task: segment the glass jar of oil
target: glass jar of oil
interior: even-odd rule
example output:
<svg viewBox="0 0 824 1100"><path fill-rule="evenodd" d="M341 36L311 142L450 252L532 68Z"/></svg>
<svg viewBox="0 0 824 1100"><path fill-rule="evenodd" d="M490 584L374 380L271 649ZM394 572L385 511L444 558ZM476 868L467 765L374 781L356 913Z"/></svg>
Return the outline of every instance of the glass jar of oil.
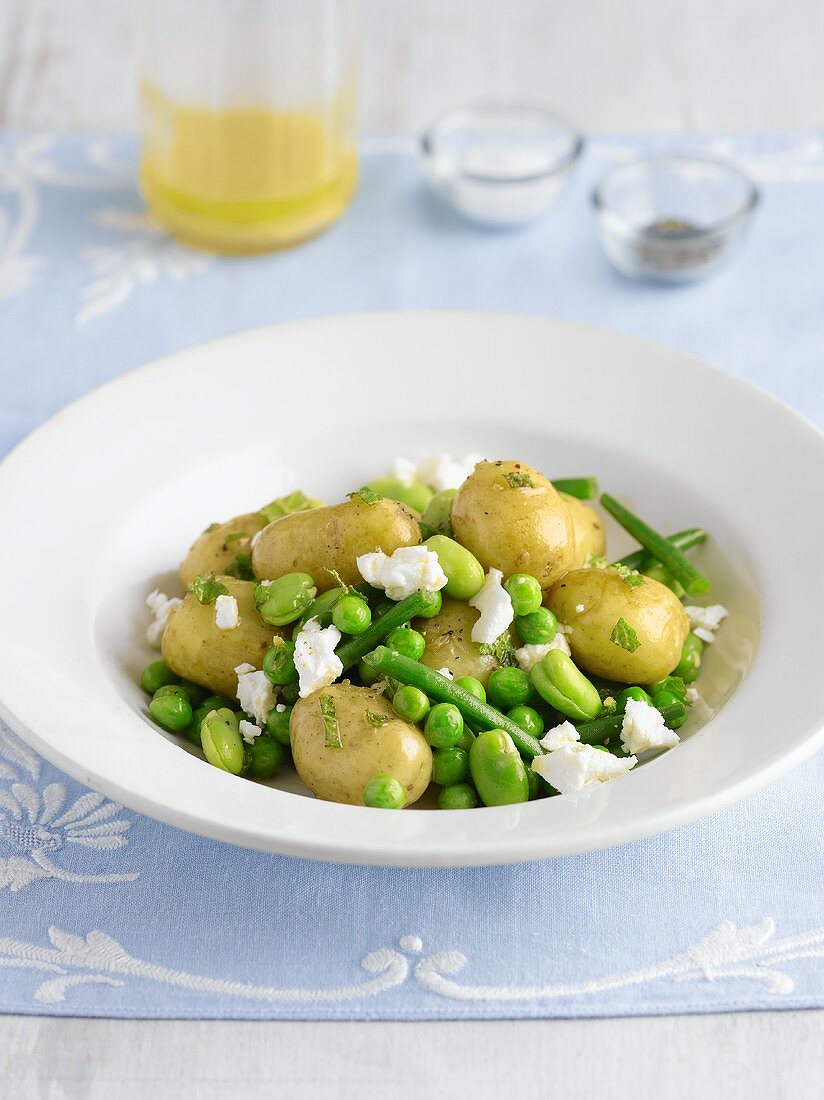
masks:
<svg viewBox="0 0 824 1100"><path fill-rule="evenodd" d="M294 245L322 231L343 213L358 181L355 136L356 51L355 46L356 0L138 0L138 26L143 132L140 183L150 211L171 234L196 247L227 253L255 253Z"/></svg>

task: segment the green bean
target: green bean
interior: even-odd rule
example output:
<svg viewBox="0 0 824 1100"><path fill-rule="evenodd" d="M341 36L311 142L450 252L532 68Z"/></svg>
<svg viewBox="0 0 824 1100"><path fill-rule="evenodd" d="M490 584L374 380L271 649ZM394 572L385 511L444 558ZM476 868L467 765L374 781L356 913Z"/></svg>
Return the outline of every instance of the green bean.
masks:
<svg viewBox="0 0 824 1100"><path fill-rule="evenodd" d="M210 712L201 722L201 740L204 754L209 763L220 769L236 775L240 775L246 761L243 741L239 732L237 715L232 711L227 709Z"/></svg>
<svg viewBox="0 0 824 1100"><path fill-rule="evenodd" d="M680 550L686 550L705 541L708 535L702 528L690 528L669 536L667 540ZM623 565L632 570L642 572L656 563L657 559L643 548L625 556L614 564Z"/></svg>
<svg viewBox="0 0 824 1100"><path fill-rule="evenodd" d="M483 567L473 554L454 540L444 535L433 535L425 543L426 548L435 553L442 569L447 578L447 583L443 590L446 595L457 600L468 600L475 596L483 586L485 579Z"/></svg>
<svg viewBox="0 0 824 1100"><path fill-rule="evenodd" d="M686 594L684 587L674 578L669 569L657 562L654 562L644 570L644 575L649 578L654 580L668 588L674 593L679 600L684 598Z"/></svg>
<svg viewBox="0 0 824 1100"><path fill-rule="evenodd" d="M654 707L662 712L669 707L678 705L683 703L674 692L667 690L659 690L652 698L651 702ZM677 729L686 722L686 711L682 718L672 720L670 724L670 728Z"/></svg>
<svg viewBox="0 0 824 1100"><path fill-rule="evenodd" d="M175 685L180 682L176 674L171 671L162 660L157 660L146 666L141 674L140 683L144 691L153 696L160 687Z"/></svg>
<svg viewBox="0 0 824 1100"><path fill-rule="evenodd" d="M259 614L265 623L275 626L283 626L291 623L300 618L311 604L317 594L317 589L311 576L305 573L296 572L282 576L267 585L257 584L254 589L255 603Z"/></svg>
<svg viewBox="0 0 824 1100"><path fill-rule="evenodd" d="M508 733L520 752L529 757L540 756L544 752L537 739L528 734L506 716L454 682L421 664L394 652L385 646L380 646L369 655L367 663L377 671L408 685L417 687L435 702L453 703L461 713L465 721L474 723L485 729L499 729Z"/></svg>
<svg viewBox="0 0 824 1100"><path fill-rule="evenodd" d="M591 476L587 477L560 479L553 479L552 483L556 490L583 500L593 499L597 496L599 488L597 478Z"/></svg>
<svg viewBox="0 0 824 1100"><path fill-rule="evenodd" d="M597 690L564 652L557 650L551 650L531 669L530 676L533 685L543 699L562 714L574 720L583 721L595 718L601 712L601 701Z"/></svg>
<svg viewBox="0 0 824 1100"><path fill-rule="evenodd" d="M443 810L454 810L471 809L477 807L477 795L473 786L465 782L461 782L443 788L439 793L438 802L439 808Z"/></svg>
<svg viewBox="0 0 824 1100"><path fill-rule="evenodd" d="M576 728L582 743L594 745L611 745L609 750L616 755L627 755L621 746L620 735L624 718L624 714L616 714L597 718L589 722L580 724ZM681 701L664 706L660 710L666 725L670 728L676 728L673 722L681 724L686 715L686 707Z"/></svg>
<svg viewBox="0 0 824 1100"><path fill-rule="evenodd" d="M708 592L711 584L692 564L676 546L627 509L609 494L602 494L600 499L602 505L625 530L640 542L647 551L670 571L674 578L681 583L689 595L696 596Z"/></svg>
<svg viewBox="0 0 824 1100"><path fill-rule="evenodd" d="M360 635L354 636L338 646L336 652L345 670L358 663L360 659L372 650L396 628L405 625L440 601L440 594L421 590L414 593L392 606L385 614L373 620L369 628Z"/></svg>
<svg viewBox="0 0 824 1100"><path fill-rule="evenodd" d="M493 806L521 803L529 800L529 784L526 767L511 737L502 729L492 729L481 732L470 749L470 770L474 784L484 805Z"/></svg>
<svg viewBox="0 0 824 1100"><path fill-rule="evenodd" d="M395 778L387 774L380 774L369 780L364 790L364 804L368 807L386 809L402 809L406 801L406 793L401 783Z"/></svg>

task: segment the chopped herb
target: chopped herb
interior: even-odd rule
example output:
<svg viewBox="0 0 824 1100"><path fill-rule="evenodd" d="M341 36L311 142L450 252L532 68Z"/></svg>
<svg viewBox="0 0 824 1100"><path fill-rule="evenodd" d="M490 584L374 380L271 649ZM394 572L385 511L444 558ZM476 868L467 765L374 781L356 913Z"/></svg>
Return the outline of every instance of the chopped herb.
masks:
<svg viewBox="0 0 824 1100"><path fill-rule="evenodd" d="M227 535L225 539L225 543L230 544L241 539L248 538L248 532L242 531L240 532L233 532Z"/></svg>
<svg viewBox="0 0 824 1100"><path fill-rule="evenodd" d="M506 667L513 667L517 665L517 661L515 657L515 647L508 632L505 632L498 637L494 643L480 643L478 647L480 653L485 656L493 656L500 665Z"/></svg>
<svg viewBox="0 0 824 1100"><path fill-rule="evenodd" d="M242 553L237 555L225 570L226 574L242 580L251 581L255 580L255 576L252 568L252 557L251 553Z"/></svg>
<svg viewBox="0 0 824 1100"><path fill-rule="evenodd" d="M655 692L664 691L669 691L676 695L679 699L684 700L686 696L686 685L684 681L681 677L673 675L667 675L655 684Z"/></svg>
<svg viewBox="0 0 824 1100"><path fill-rule="evenodd" d="M342 742L333 697L326 695L320 695L319 700L320 710L325 731L325 748L342 748Z"/></svg>
<svg viewBox="0 0 824 1100"><path fill-rule="evenodd" d="M644 583L644 577L636 571L630 570L623 566L616 569L620 578L628 588L633 589Z"/></svg>
<svg viewBox="0 0 824 1100"><path fill-rule="evenodd" d="M313 498L309 498L299 489L287 495L274 500L259 510L260 516L268 523L285 515L312 509L323 506L323 501Z"/></svg>
<svg viewBox="0 0 824 1100"><path fill-rule="evenodd" d="M375 728L379 728L385 725L389 720L388 716L380 714L378 714L367 709L365 712L365 718L369 725Z"/></svg>
<svg viewBox="0 0 824 1100"><path fill-rule="evenodd" d="M371 506L383 499L383 496L367 486L365 486L347 495L353 500L356 496L364 503Z"/></svg>
<svg viewBox="0 0 824 1100"><path fill-rule="evenodd" d="M630 653L634 653L641 645L636 632L623 618L619 618L611 634L610 639L613 643Z"/></svg>
<svg viewBox="0 0 824 1100"><path fill-rule="evenodd" d="M228 593L228 588L220 582L216 580L214 572L211 572L205 576L201 575L196 576L191 586L191 590L197 599L202 604L210 604L214 602L218 596Z"/></svg>
<svg viewBox="0 0 824 1100"><path fill-rule="evenodd" d="M504 474L503 476L510 488L514 489L518 488L527 487L531 488L534 487L533 482L530 475L523 471L516 471Z"/></svg>
<svg viewBox="0 0 824 1100"><path fill-rule="evenodd" d="M644 583L644 576L636 570L631 569L619 562L611 563L603 556L591 556L586 563L585 568L607 571L616 573L628 588L633 589Z"/></svg>
<svg viewBox="0 0 824 1100"><path fill-rule="evenodd" d="M253 586L253 596L256 609L259 608L267 601L269 584L257 582Z"/></svg>

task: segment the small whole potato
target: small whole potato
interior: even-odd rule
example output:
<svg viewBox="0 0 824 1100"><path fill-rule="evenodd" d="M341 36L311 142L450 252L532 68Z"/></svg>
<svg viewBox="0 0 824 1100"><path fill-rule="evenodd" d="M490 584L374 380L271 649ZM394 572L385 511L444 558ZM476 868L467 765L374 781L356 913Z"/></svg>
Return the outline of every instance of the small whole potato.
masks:
<svg viewBox="0 0 824 1100"><path fill-rule="evenodd" d="M253 548L253 570L259 579L274 580L285 574L298 571L311 574L320 593L341 583L353 585L362 581L356 562L357 556L378 550L390 555L401 546L418 545L421 539L419 526L411 510L399 502L386 498L368 504L356 496L343 503L291 514L275 520L263 529Z"/></svg>
<svg viewBox="0 0 824 1100"><path fill-rule="evenodd" d="M406 793L407 805L414 803L423 795L432 777L432 751L421 731L413 724L399 717L385 698L374 689L356 686L344 681L315 692L295 704L290 719L290 737L294 764L301 779L317 798L340 803L364 806L364 790L368 782L377 775L387 774L399 781ZM320 697L330 697L333 703L341 747L327 747L327 734L320 705Z"/></svg>
<svg viewBox="0 0 824 1100"><path fill-rule="evenodd" d="M629 587L615 571L592 569L572 570L550 590L545 602L561 622L573 628L567 636L575 662L588 673L624 683L641 684L651 683L672 672L679 661L683 644L689 630L689 620L682 605L672 591L653 579L645 577L638 587ZM621 618L636 633L638 645L632 652L611 639L616 626Z"/></svg>
<svg viewBox="0 0 824 1100"><path fill-rule="evenodd" d="M412 626L424 636L426 648L419 662L437 671L445 667L451 671L455 679L470 676L478 680L485 686L492 671L499 667L498 661L491 655L482 653L477 643L471 641L471 631L481 613L464 602L444 597L441 610L435 617L415 619Z"/></svg>
<svg viewBox="0 0 824 1100"><path fill-rule="evenodd" d="M215 603L201 604L191 591L186 594L181 605L174 608L170 614L162 639L162 656L168 667L179 676L199 684L216 694L235 699L237 689L237 675L234 670L239 664L250 663L257 669L262 668L263 656L273 643L274 637L285 637L285 633L263 622L254 606L253 583L222 575L218 578L237 601L240 621L234 629L220 629L216 624Z"/></svg>
<svg viewBox="0 0 824 1100"><path fill-rule="evenodd" d="M239 553L250 553L251 538L266 525L266 521L258 512L238 516L224 523L210 525L193 544L180 566L179 573L182 584L188 589L196 576L211 573L222 574Z"/></svg>
<svg viewBox="0 0 824 1100"><path fill-rule="evenodd" d="M583 569L590 558L604 556L606 549L606 536L604 524L595 509L590 505L568 494L560 493L572 520L574 531L575 551L570 569Z"/></svg>
<svg viewBox="0 0 824 1100"><path fill-rule="evenodd" d="M486 570L493 567L500 569L506 576L519 572L533 574L545 590L570 569L575 553L574 529L569 510L549 480L528 465L514 461L479 462L458 490L452 505L451 515L455 538L476 556Z"/></svg>

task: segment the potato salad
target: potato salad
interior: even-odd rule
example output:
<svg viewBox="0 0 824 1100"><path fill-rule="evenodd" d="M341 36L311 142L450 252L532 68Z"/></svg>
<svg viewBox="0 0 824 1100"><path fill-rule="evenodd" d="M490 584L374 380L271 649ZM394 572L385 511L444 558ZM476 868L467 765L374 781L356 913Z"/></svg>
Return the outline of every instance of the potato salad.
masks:
<svg viewBox="0 0 824 1100"><path fill-rule="evenodd" d="M708 538L699 527L664 536L599 487L594 477L550 479L523 461L437 456L414 462L399 457L389 472L328 505L297 490L252 512L206 527L179 567L183 596L149 593L147 642L162 651L140 676L152 721L196 746L210 766L261 782L292 766L309 791L319 799L381 809L412 807L432 787L429 803L447 811L506 805L560 795L577 797L629 772L650 755L674 747L694 701L703 652L728 612L707 600L710 584L685 553ZM618 561L608 555L603 513L611 515L639 546Z"/></svg>

